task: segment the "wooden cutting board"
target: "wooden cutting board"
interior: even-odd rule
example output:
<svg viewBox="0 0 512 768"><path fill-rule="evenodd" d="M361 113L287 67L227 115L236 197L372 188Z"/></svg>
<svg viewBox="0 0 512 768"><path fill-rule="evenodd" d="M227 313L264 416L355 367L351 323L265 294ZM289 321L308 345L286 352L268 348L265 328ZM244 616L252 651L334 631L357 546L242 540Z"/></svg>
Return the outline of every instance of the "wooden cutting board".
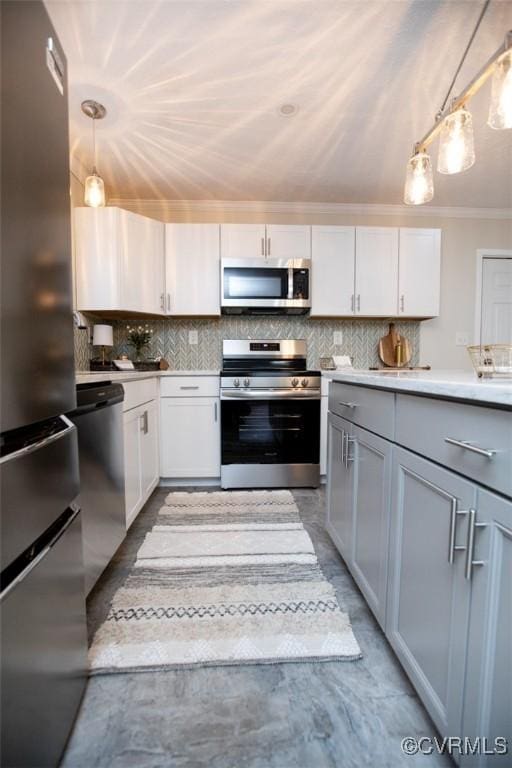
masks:
<svg viewBox="0 0 512 768"><path fill-rule="evenodd" d="M410 361L412 354L409 340L397 333L394 323L389 323L389 333L380 339L378 352L381 360L385 365L395 368L407 366ZM402 358L400 364L397 363L397 346L400 342L402 346Z"/></svg>

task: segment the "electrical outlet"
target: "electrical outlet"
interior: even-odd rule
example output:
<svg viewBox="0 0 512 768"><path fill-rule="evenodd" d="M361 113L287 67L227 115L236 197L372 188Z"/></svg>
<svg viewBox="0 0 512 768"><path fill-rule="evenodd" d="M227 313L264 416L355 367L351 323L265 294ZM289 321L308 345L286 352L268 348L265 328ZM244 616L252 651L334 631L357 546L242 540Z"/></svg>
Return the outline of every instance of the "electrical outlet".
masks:
<svg viewBox="0 0 512 768"><path fill-rule="evenodd" d="M468 346L469 342L469 337L467 332L459 331L457 331L455 337L455 342L456 346L463 347Z"/></svg>
<svg viewBox="0 0 512 768"><path fill-rule="evenodd" d="M196 330L190 330L188 334L188 339L189 345L197 345L198 343L198 331Z"/></svg>
<svg viewBox="0 0 512 768"><path fill-rule="evenodd" d="M343 332L341 331L334 331L333 334L333 342L335 346L341 346L343 343Z"/></svg>

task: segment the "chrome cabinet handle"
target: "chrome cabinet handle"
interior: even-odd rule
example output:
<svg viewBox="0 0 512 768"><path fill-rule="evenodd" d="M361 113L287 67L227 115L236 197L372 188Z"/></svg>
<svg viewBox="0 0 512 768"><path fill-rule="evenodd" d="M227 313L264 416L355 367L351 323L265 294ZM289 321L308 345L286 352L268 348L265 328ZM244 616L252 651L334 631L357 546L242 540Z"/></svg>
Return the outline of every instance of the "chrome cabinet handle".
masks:
<svg viewBox="0 0 512 768"><path fill-rule="evenodd" d="M217 422L218 420L218 405L216 401L214 404L214 421Z"/></svg>
<svg viewBox="0 0 512 768"><path fill-rule="evenodd" d="M167 311L170 312L171 308L171 298L170 293L167 293Z"/></svg>
<svg viewBox="0 0 512 768"><path fill-rule="evenodd" d="M351 436L347 433L345 433L345 466L348 470L350 463L354 461L354 456L350 454L350 445L355 442L355 438Z"/></svg>
<svg viewBox="0 0 512 768"><path fill-rule="evenodd" d="M148 422L148 412L146 409L143 414L140 417L140 418L142 422L141 430L144 434L148 434L149 429Z"/></svg>
<svg viewBox="0 0 512 768"><path fill-rule="evenodd" d="M339 463L343 465L344 463L344 437L345 433L343 429L339 434Z"/></svg>
<svg viewBox="0 0 512 768"><path fill-rule="evenodd" d="M262 236L261 241L261 255L264 256L265 254L265 240Z"/></svg>
<svg viewBox="0 0 512 768"><path fill-rule="evenodd" d="M199 385L187 386L182 385L181 387L180 385L180 390L197 390L199 389Z"/></svg>
<svg viewBox="0 0 512 768"><path fill-rule="evenodd" d="M161 311L165 311L165 300L164 293L160 294L160 308L163 310Z"/></svg>
<svg viewBox="0 0 512 768"><path fill-rule="evenodd" d="M351 311L354 312L355 310L355 296L353 293L351 296Z"/></svg>
<svg viewBox="0 0 512 768"><path fill-rule="evenodd" d="M497 451L493 449L486 449L480 448L476 446L470 442L465 440L459 440L447 437L443 439L448 444L456 446L485 457L492 459L496 455Z"/></svg>
<svg viewBox="0 0 512 768"><path fill-rule="evenodd" d="M360 294L357 294L357 311L360 311L361 302L360 298Z"/></svg>
<svg viewBox="0 0 512 768"><path fill-rule="evenodd" d="M485 528L487 524L476 522L476 509L469 509L469 516L466 553L465 576L466 580L471 580L472 576L472 570L474 566L481 566L485 565L485 562L481 560L474 560L475 534L475 528Z"/></svg>
<svg viewBox="0 0 512 768"><path fill-rule="evenodd" d="M338 404L345 407L352 408L350 409L358 407L358 404L350 402L340 401L339 400Z"/></svg>
<svg viewBox="0 0 512 768"><path fill-rule="evenodd" d="M468 514L467 510L457 510L458 499L453 496L451 504L449 539L448 563L453 566L455 553L457 551L463 551L467 548L461 545L456 545L456 539L457 517L460 516L464 516Z"/></svg>
<svg viewBox="0 0 512 768"><path fill-rule="evenodd" d="M401 312L404 312L404 294L402 294L400 298L400 308Z"/></svg>
<svg viewBox="0 0 512 768"><path fill-rule="evenodd" d="M269 236L267 242L268 243L267 252L267 256L270 256L271 254L271 239Z"/></svg>

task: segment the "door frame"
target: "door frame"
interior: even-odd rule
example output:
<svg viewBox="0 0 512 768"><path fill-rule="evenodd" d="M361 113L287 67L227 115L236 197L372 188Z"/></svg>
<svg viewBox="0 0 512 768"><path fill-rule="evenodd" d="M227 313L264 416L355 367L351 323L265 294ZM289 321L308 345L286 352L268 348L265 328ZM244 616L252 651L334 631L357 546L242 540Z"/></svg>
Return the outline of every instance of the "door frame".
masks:
<svg viewBox="0 0 512 768"><path fill-rule="evenodd" d="M476 256L475 314L473 339L473 344L478 345L481 343L481 319L482 297L482 282L483 262L484 258L512 258L512 250L502 249L477 249Z"/></svg>

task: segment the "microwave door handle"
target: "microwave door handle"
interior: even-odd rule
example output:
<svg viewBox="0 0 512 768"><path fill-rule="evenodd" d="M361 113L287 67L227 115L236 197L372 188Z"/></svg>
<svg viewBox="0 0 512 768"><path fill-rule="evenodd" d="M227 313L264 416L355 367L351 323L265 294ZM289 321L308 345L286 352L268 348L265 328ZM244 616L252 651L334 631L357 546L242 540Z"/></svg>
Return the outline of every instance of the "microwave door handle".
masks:
<svg viewBox="0 0 512 768"><path fill-rule="evenodd" d="M293 266L290 266L288 272L288 299L293 299L294 295L294 271Z"/></svg>

